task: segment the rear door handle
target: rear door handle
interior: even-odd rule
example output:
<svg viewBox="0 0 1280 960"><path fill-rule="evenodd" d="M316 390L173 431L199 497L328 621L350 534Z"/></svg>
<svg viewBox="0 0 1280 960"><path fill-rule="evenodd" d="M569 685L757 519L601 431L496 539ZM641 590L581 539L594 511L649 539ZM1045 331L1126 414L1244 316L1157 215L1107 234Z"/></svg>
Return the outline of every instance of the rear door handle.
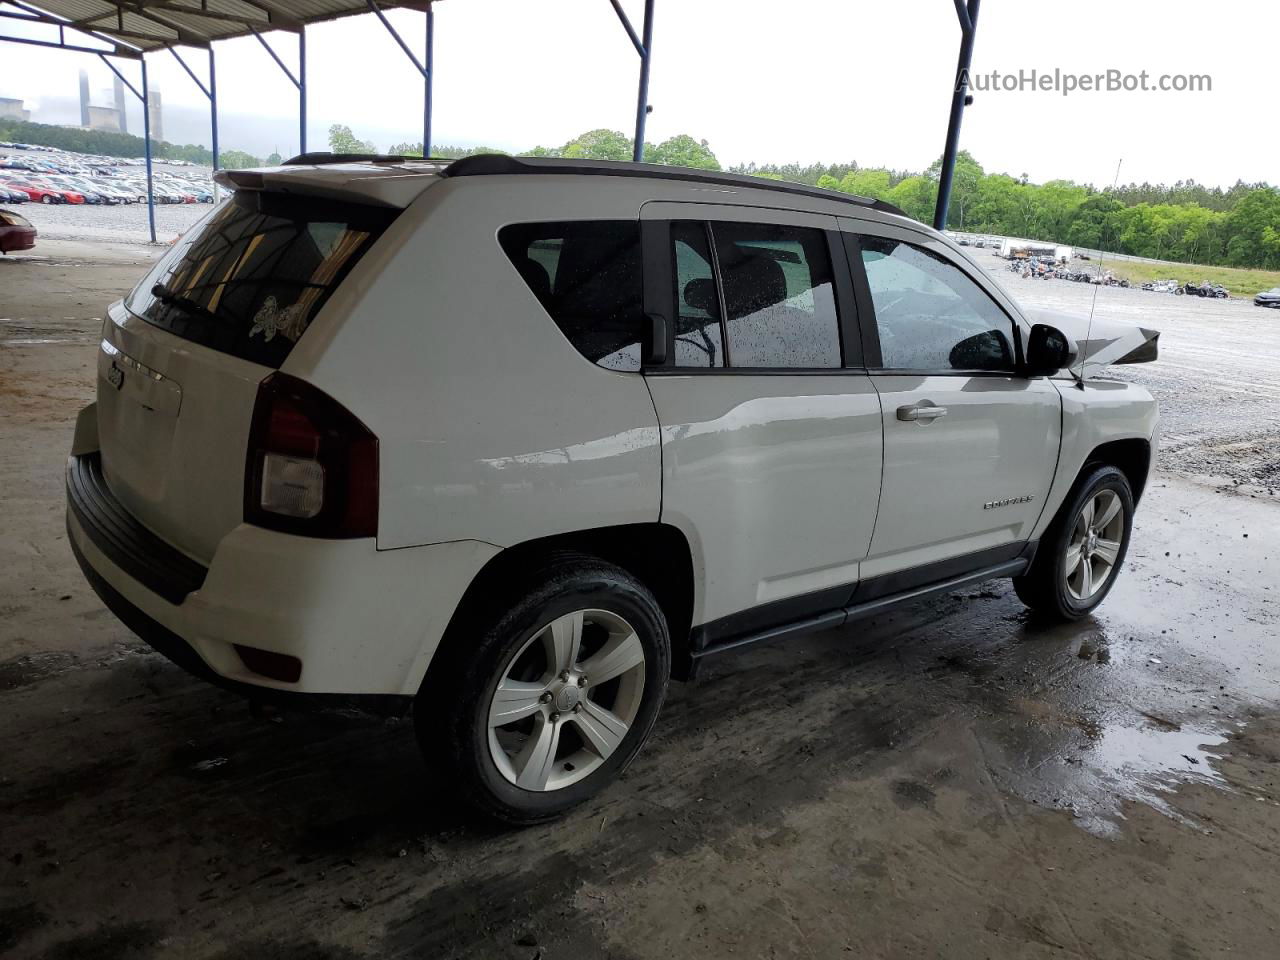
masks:
<svg viewBox="0 0 1280 960"><path fill-rule="evenodd" d="M926 399L916 404L906 405L898 407L896 413L897 419L901 421L930 421L947 415L947 407L936 405Z"/></svg>

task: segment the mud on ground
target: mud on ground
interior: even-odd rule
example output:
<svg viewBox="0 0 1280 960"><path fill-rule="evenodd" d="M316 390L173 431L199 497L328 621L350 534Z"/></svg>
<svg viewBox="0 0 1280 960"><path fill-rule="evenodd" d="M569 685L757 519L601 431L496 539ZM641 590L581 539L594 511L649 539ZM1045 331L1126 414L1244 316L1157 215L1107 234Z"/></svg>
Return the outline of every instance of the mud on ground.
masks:
<svg viewBox="0 0 1280 960"><path fill-rule="evenodd" d="M10 574L0 582L0 955L28 958L419 958L916 957L1273 957L1280 920L1280 653L1276 651L1280 508L1260 487L1162 462L1142 502L1126 571L1096 618L1063 628L1029 619L1005 582L994 582L826 634L726 655L694 686L675 685L651 743L621 782L561 823L510 832L476 821L448 801L448 785L419 762L410 724L339 713L251 716L243 701L192 679L146 648L100 606L74 567L62 528L62 467L76 409L91 396L93 348L104 304L142 272L138 263L0 263L0 566ZM1244 390L1234 407L1221 385L1238 375L1221 355L1191 374L1172 366L1190 335L1209 336L1209 315L1170 322L1164 361L1141 373L1195 443L1230 444L1240 422L1258 423ZM1247 316L1225 322L1248 340ZM1212 412L1188 401L1198 391Z"/></svg>

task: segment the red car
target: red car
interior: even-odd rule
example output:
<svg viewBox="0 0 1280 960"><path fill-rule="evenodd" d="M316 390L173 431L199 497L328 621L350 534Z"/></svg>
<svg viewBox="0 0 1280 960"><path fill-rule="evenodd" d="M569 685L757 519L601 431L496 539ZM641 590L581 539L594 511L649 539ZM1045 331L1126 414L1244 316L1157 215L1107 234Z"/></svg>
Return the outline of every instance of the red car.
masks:
<svg viewBox="0 0 1280 960"><path fill-rule="evenodd" d="M82 204L86 201L83 195L69 190L64 190L53 185L42 182L23 180L10 180L7 184L27 193L31 200L47 204L62 203Z"/></svg>
<svg viewBox="0 0 1280 960"><path fill-rule="evenodd" d="M10 210L0 209L0 253L6 254L11 252L30 249L35 245L37 233L36 229L30 222L20 215Z"/></svg>

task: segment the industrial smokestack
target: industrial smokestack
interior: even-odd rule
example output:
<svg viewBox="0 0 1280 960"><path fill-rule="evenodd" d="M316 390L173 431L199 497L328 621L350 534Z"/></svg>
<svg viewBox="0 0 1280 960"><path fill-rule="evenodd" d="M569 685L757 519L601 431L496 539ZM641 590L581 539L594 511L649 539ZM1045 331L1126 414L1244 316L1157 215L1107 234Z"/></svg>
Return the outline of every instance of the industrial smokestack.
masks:
<svg viewBox="0 0 1280 960"><path fill-rule="evenodd" d="M82 69L79 74L80 118L80 122L81 126L87 128L90 126L89 106L90 99L87 72Z"/></svg>
<svg viewBox="0 0 1280 960"><path fill-rule="evenodd" d="M119 129L121 133L127 133L127 123L126 104L124 96L124 89L122 81L119 76L114 76L114 97L115 107L119 117Z"/></svg>
<svg viewBox="0 0 1280 960"><path fill-rule="evenodd" d="M153 142L161 142L164 138L162 115L162 104L161 91L157 85L152 85L148 92L148 97L150 112L151 138Z"/></svg>

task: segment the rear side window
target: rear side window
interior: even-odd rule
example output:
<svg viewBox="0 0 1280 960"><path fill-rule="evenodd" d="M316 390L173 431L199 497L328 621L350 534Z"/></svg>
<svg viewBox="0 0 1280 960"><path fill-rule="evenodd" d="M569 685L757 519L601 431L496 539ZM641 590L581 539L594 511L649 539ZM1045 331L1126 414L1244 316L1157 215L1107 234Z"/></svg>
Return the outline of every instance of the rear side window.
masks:
<svg viewBox="0 0 1280 960"><path fill-rule="evenodd" d="M832 270L825 233L817 229L780 225L716 222L711 225L723 288L730 366L741 368L839 368L842 364L839 328L834 295Z"/></svg>
<svg viewBox="0 0 1280 960"><path fill-rule="evenodd" d="M241 190L183 237L130 295L126 306L145 320L180 337L253 362L279 367L327 299L390 223L398 211L317 199Z"/></svg>
<svg viewBox="0 0 1280 960"><path fill-rule="evenodd" d="M580 221L507 225L498 232L499 243L523 280L572 345L589 361L614 370L637 371L641 368L643 319L640 233L638 221Z"/></svg>
<svg viewBox="0 0 1280 960"><path fill-rule="evenodd" d="M676 324L674 350L675 365L683 367L721 367L725 366L719 299L706 228L701 222L680 221L670 225L675 285Z"/></svg>

